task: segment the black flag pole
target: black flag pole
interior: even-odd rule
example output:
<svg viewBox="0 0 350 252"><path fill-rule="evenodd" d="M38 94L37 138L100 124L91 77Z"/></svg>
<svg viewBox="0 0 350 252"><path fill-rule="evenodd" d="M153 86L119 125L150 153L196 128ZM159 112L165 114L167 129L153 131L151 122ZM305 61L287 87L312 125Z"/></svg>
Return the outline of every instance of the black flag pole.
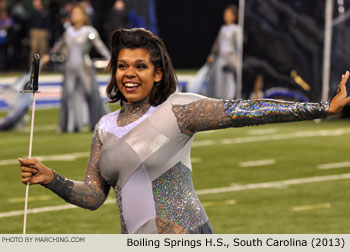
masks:
<svg viewBox="0 0 350 252"><path fill-rule="evenodd" d="M35 97L36 99L35 94L39 92L38 89L38 81L40 65L40 56L39 54L35 54L34 56L33 54L33 61L31 69L30 80L24 88L24 90L20 92L23 93L32 93L33 95L32 112L31 120L30 135L29 146L28 159L30 159L32 155L32 151L33 135L34 130L35 110L35 106L36 102ZM27 182L26 187L25 198L24 217L23 230L23 234L26 234L27 211L28 204L29 182Z"/></svg>

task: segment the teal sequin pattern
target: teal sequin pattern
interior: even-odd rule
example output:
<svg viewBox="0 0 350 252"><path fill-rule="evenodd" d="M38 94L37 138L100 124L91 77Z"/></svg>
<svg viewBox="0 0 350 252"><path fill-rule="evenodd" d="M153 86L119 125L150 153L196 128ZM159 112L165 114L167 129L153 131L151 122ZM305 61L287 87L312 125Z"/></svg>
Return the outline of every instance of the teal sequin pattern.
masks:
<svg viewBox="0 0 350 252"><path fill-rule="evenodd" d="M232 127L239 127L253 125L259 125L269 123L276 123L309 120L326 117L328 112L329 104L328 102L314 103L288 102L288 101L270 100L266 99L262 100L224 100L224 106L226 115L230 118Z"/></svg>
<svg viewBox="0 0 350 252"><path fill-rule="evenodd" d="M194 230L201 225L207 222L208 218L201 203L200 202L194 189L192 182L192 174L191 170L180 162L179 163L155 180L152 183L154 199L156 207L156 212L157 216L169 221L180 225L189 231Z"/></svg>

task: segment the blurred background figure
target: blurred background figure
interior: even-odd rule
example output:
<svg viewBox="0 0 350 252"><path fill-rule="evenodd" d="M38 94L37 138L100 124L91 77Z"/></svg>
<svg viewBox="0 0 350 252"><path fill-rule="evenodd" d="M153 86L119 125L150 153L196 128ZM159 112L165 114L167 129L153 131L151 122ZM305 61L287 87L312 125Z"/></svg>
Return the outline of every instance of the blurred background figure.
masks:
<svg viewBox="0 0 350 252"><path fill-rule="evenodd" d="M60 119L60 123L59 128L61 132L77 132L81 130L84 125L88 123L91 130L93 130L95 125L101 116L107 113L107 108L101 100L96 80L95 71L92 61L89 55L92 46L106 59L110 59L110 54L108 50L101 40L99 34L93 27L89 25L89 19L84 7L80 5L75 5L72 10L71 19L72 26L68 27L59 41L55 45L49 54L56 54L65 47L67 51L65 67L64 82L62 88L62 93ZM42 60L42 63L47 63L50 59L49 55L45 55Z"/></svg>
<svg viewBox="0 0 350 252"><path fill-rule="evenodd" d="M28 82L30 78L30 73L25 73L19 77L10 85L4 88L0 89L0 99L6 102L8 106L7 112L6 116L0 118L0 131L13 130L11 129L19 128L26 125L28 120L27 112L32 102L32 95L29 93L20 93Z"/></svg>
<svg viewBox="0 0 350 252"><path fill-rule="evenodd" d="M13 0L13 4L11 10L11 16L13 17L17 17L23 20L27 18L28 16L27 12L23 5L22 0Z"/></svg>
<svg viewBox="0 0 350 252"><path fill-rule="evenodd" d="M113 6L106 14L106 18L103 26L105 34L107 35L108 40L108 44L110 44L111 40L112 33L116 30L120 28L127 28L129 25L128 13L125 4L126 3L122 0L116 0Z"/></svg>
<svg viewBox="0 0 350 252"><path fill-rule="evenodd" d="M93 26L100 32L101 38L107 45L110 41L110 33L119 28L129 28L142 27L152 31L154 33L158 34L158 26L156 8L156 0L107 0L105 1L91 1L91 4L94 10Z"/></svg>
<svg viewBox="0 0 350 252"><path fill-rule="evenodd" d="M93 8L90 0L84 0L80 2L80 4L85 10L85 11L87 14L89 18L89 20L92 20L94 15L94 10Z"/></svg>
<svg viewBox="0 0 350 252"><path fill-rule="evenodd" d="M29 62L29 66L31 66L32 59L32 55L36 54L43 55L47 51L48 47L49 37L50 39L51 20L49 11L43 6L42 0L33 0L33 11L30 18L30 49Z"/></svg>
<svg viewBox="0 0 350 252"><path fill-rule="evenodd" d="M238 55L241 50L239 47L239 41L242 37L242 32L240 28L236 23L238 15L237 7L234 5L229 5L225 8L223 17L224 21L224 25L221 27L218 35L207 61L211 66L209 71L208 88L207 96L215 98L232 99L235 97L235 73L237 65Z"/></svg>
<svg viewBox="0 0 350 252"><path fill-rule="evenodd" d="M125 0L126 5L128 9L129 20L131 27L142 27L147 29L151 31L156 34L158 34L158 27L156 13L156 4L155 0Z"/></svg>
<svg viewBox="0 0 350 252"><path fill-rule="evenodd" d="M13 28L10 35L9 39L8 58L7 62L10 69L14 69L18 70L23 68L27 68L27 61L29 52L28 43L28 38L27 36L29 24L28 23L29 18L28 13L26 9L23 4L23 0L14 0L10 8L9 13L14 22Z"/></svg>
<svg viewBox="0 0 350 252"><path fill-rule="evenodd" d="M66 2L62 8L60 10L59 14L61 23L63 28L68 28L69 25L70 27L70 22L71 14L73 7L74 6L72 2Z"/></svg>
<svg viewBox="0 0 350 252"><path fill-rule="evenodd" d="M7 4L6 0L1 0L0 3L0 71L2 71L6 70L7 66L7 56L8 46L9 38L8 40L9 35L9 31L12 27L14 23L12 19L8 16L7 11Z"/></svg>
<svg viewBox="0 0 350 252"><path fill-rule="evenodd" d="M264 80L263 75L259 74L256 79L254 83L254 86L253 91L250 96L250 99L254 100L255 99L260 99L264 98L264 92L262 91L263 89Z"/></svg>
<svg viewBox="0 0 350 252"><path fill-rule="evenodd" d="M207 92L208 84L208 79L209 75L210 65L211 64L207 63L205 65L201 67L197 73L189 80L186 86L186 90L182 90L182 91L186 91L192 93L200 94L203 95L207 95L208 91Z"/></svg>

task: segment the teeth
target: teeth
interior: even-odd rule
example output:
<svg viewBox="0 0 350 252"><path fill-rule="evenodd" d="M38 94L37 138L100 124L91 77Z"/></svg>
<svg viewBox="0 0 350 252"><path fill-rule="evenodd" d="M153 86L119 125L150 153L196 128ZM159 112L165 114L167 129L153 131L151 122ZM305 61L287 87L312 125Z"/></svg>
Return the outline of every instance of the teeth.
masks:
<svg viewBox="0 0 350 252"><path fill-rule="evenodd" d="M127 87L137 87L141 84L133 83L124 83L124 86Z"/></svg>

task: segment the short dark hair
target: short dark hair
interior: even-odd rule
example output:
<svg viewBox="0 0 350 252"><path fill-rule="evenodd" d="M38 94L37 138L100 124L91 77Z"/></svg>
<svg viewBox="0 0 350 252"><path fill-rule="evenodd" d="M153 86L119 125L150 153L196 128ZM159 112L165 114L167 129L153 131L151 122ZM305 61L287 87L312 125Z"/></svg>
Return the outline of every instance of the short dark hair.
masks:
<svg viewBox="0 0 350 252"><path fill-rule="evenodd" d="M111 79L106 89L107 95L110 99L110 104L121 100L121 103L126 100L125 98L118 88L116 80L116 75L119 52L123 49L133 49L142 48L148 51L155 70L161 69L162 73L162 79L154 85L150 94L149 101L152 106L156 106L164 102L170 95L176 91L176 86L177 80L175 72L166 48L162 40L151 32L143 28L135 28L131 29L118 29L113 34L111 42L111 58L107 68L111 71Z"/></svg>

